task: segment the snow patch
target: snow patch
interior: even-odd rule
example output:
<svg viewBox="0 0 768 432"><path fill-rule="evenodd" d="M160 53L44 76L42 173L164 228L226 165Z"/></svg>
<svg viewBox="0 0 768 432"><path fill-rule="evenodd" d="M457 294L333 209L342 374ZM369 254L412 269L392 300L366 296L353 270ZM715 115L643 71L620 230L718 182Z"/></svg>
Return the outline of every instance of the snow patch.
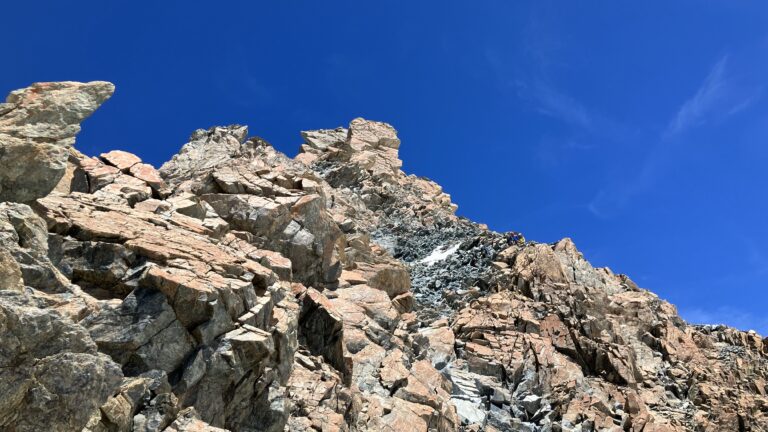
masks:
<svg viewBox="0 0 768 432"><path fill-rule="evenodd" d="M462 243L458 243L446 249L439 247L434 250L426 257L419 261L421 263L426 264L430 266L436 262L441 261L445 259L452 254L457 251L461 244Z"/></svg>

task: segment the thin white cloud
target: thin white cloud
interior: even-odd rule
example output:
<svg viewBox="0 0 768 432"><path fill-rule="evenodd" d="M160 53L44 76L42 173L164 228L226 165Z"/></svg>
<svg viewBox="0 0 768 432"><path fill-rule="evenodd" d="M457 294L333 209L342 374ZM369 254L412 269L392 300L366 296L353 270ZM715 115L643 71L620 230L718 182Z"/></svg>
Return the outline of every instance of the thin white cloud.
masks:
<svg viewBox="0 0 768 432"><path fill-rule="evenodd" d="M679 133L691 127L697 126L703 123L704 119L708 112L722 100L727 90L725 72L728 56L723 56L712 68L709 73L704 82L693 96L682 104L673 120L669 124L666 135L671 135Z"/></svg>
<svg viewBox="0 0 768 432"><path fill-rule="evenodd" d="M730 108L726 114L728 116L734 115L744 110L750 106L759 99L762 95L763 87L758 87L757 89L753 90L753 94L731 108Z"/></svg>
<svg viewBox="0 0 768 432"><path fill-rule="evenodd" d="M537 103L537 109L541 113L561 120L569 124L586 129L591 129L593 124L593 116L585 106L571 97L558 91L553 87L537 81L530 89L531 95Z"/></svg>
<svg viewBox="0 0 768 432"><path fill-rule="evenodd" d="M610 193L605 189L601 189L597 193L587 205L587 209L595 216L602 219L608 219L614 215L618 210L619 207L623 205L626 194L614 194Z"/></svg>
<svg viewBox="0 0 768 432"><path fill-rule="evenodd" d="M625 127L584 104L577 99L561 91L554 85L539 77L531 80L516 80L510 83L516 91L518 98L532 105L532 109L541 114L558 120L570 126L577 132L586 132L592 136L617 141L625 139L627 132ZM596 145L590 144L590 149Z"/></svg>
<svg viewBox="0 0 768 432"><path fill-rule="evenodd" d="M669 141L691 129L711 123L716 123L747 109L762 96L762 87L745 84L729 72L729 58L726 54L713 65L704 81L691 98L685 101L662 134L661 140L651 145L641 164L633 171L619 173L611 182L600 189L586 207L594 215L603 219L608 219L619 214L633 198L652 187L659 177L674 168L673 149L679 146L689 146L694 143L683 140Z"/></svg>
<svg viewBox="0 0 768 432"><path fill-rule="evenodd" d="M514 90L519 100L528 104L530 109L541 114L563 122L578 132L586 132L593 135L614 140L623 140L627 133L626 128L596 110L591 108L573 96L561 90L552 78L551 68L558 63L555 53L558 39L542 39L543 32L529 29L525 34L524 50L529 60L522 66L517 63L503 62L504 57L497 49L486 47L484 54L489 70L496 79L501 90Z"/></svg>
<svg viewBox="0 0 768 432"><path fill-rule="evenodd" d="M738 113L749 107L760 97L762 92L762 88L746 88L739 86L735 79L728 74L729 56L725 55L712 66L705 80L692 97L685 101L680 107L663 134L663 138L670 138L685 131Z"/></svg>

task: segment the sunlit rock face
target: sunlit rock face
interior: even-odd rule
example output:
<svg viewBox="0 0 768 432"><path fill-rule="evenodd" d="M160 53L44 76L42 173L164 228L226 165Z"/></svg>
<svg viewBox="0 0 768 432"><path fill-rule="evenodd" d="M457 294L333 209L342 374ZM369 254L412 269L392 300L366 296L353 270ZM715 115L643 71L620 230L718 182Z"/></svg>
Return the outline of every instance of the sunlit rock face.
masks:
<svg viewBox="0 0 768 432"><path fill-rule="evenodd" d="M354 118L347 127L301 132L300 153L292 160L238 124L195 131L176 156L158 169L119 149L88 157L72 147L81 122L114 92L111 83L41 83L12 93L0 108L0 429L12 431L224 431L768 431L768 347L759 335L720 326L690 326L680 319L674 307L607 268L592 268L568 238L554 244L520 243L456 215L450 197L434 182L402 172L397 131L386 123Z"/></svg>
<svg viewBox="0 0 768 432"><path fill-rule="evenodd" d="M28 202L46 195L66 176L70 177L74 174L68 171L68 159L76 154L73 148L75 137L80 130L80 123L94 112L114 91L114 85L107 82L78 83L72 82L38 83L28 88L15 91L8 96L5 103L0 103L0 158L2 165L0 172L0 201Z"/></svg>

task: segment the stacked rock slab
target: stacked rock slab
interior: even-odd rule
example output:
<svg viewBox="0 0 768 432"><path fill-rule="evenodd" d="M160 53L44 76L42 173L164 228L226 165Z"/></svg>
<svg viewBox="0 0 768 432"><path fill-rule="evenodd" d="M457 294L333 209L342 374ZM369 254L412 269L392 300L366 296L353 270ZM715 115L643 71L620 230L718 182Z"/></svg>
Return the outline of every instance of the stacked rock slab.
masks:
<svg viewBox="0 0 768 432"><path fill-rule="evenodd" d="M459 431L768 431L768 346L759 335L719 326L690 326L680 319L672 306L610 270L592 268L568 238L554 244L509 245L506 236L455 215L456 207L436 183L402 172L397 132L388 124L355 118L348 127L304 132L300 154L291 160L238 124L195 131L177 155L158 170L131 153L115 150L90 158L72 147L81 122L114 91L110 83L44 83L11 93L0 114L0 430L19 431Z"/></svg>

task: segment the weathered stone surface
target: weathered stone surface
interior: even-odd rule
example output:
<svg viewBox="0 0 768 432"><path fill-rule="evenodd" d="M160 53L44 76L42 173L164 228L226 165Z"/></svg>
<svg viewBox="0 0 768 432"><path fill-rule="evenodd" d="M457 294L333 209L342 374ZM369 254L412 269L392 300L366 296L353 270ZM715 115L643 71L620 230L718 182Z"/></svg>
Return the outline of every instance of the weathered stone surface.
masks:
<svg viewBox="0 0 768 432"><path fill-rule="evenodd" d="M166 187L165 183L155 168L148 164L142 163L138 163L130 167L129 172L132 176L145 182L155 190L161 191Z"/></svg>
<svg viewBox="0 0 768 432"><path fill-rule="evenodd" d="M122 376L119 367L106 356L97 352L96 347L85 330L48 308L38 308L33 298L26 294L0 291L0 324L2 343L0 351L0 428L6 430L29 431L47 430L56 431L67 431L83 429L91 415L118 387Z"/></svg>
<svg viewBox="0 0 768 432"><path fill-rule="evenodd" d="M175 370L193 349L194 341L184 327L180 324L162 292L143 289L137 289L126 297L118 307L106 307L83 322L101 351L110 355L115 361L136 372L144 372L155 368L169 373Z"/></svg>
<svg viewBox="0 0 768 432"><path fill-rule="evenodd" d="M436 183L401 172L396 130L384 123L355 118L348 127L304 132L301 152L293 161L239 125L195 131L181 151L158 171L127 152L113 151L92 159L70 148L79 122L112 92L110 84L42 84L14 94L0 109L0 156L17 154L20 167L0 172L1 197L8 182L29 181L13 191L18 202L0 202L0 430L168 431L338 431L677 431L766 430L768 406L768 345L759 335L718 326L690 326L681 320L672 306L607 268L593 268L568 238L551 245L520 241L454 215L456 207ZM32 169L41 175L23 179L20 174Z"/></svg>
<svg viewBox="0 0 768 432"><path fill-rule="evenodd" d="M189 201L190 191L201 198L213 211L233 228L250 234L248 241L258 247L279 252L291 260L293 277L308 285L334 284L341 272L342 232L325 210L326 200L317 187L304 190L300 187L308 177L317 177L305 167L278 153L265 142L258 139L245 140L246 128L232 126L196 132L175 158L161 167L160 172L173 188L172 201L181 197Z"/></svg>
<svg viewBox="0 0 768 432"><path fill-rule="evenodd" d="M331 302L322 294L311 288L305 291L301 298L302 306L299 321L301 335L306 341L307 347L312 351L322 356L344 376L348 376L351 372L345 353L343 342L343 319Z"/></svg>
<svg viewBox="0 0 768 432"><path fill-rule="evenodd" d="M89 181L87 175L80 162L81 159L87 158L76 150L77 149L70 148L65 173L54 188L53 191L63 194L67 194L73 192L89 192Z"/></svg>
<svg viewBox="0 0 768 432"><path fill-rule="evenodd" d="M95 158L83 158L78 160L79 165L84 171L88 179L89 188L87 192L92 193L114 182L120 173L119 169L113 166L107 165L101 161Z"/></svg>
<svg viewBox="0 0 768 432"><path fill-rule="evenodd" d="M388 263L375 265L371 265L367 263L359 263L356 270L363 275L369 286L382 290L388 294L392 298L408 292L410 288L410 278L407 270L398 263Z"/></svg>
<svg viewBox="0 0 768 432"><path fill-rule="evenodd" d="M354 417L357 413L359 400L355 398L352 391L344 386L342 380L338 373L320 358L301 355L297 355L289 383L289 394L293 402L293 409L291 418L288 423L288 430L299 432L313 427L322 430L346 431L350 430L344 416Z"/></svg>
<svg viewBox="0 0 768 432"><path fill-rule="evenodd" d="M427 328L421 329L415 337L415 342L436 368L441 369L450 363L456 358L454 349L455 339L453 331L447 326L447 322L442 323L438 322Z"/></svg>
<svg viewBox="0 0 768 432"><path fill-rule="evenodd" d="M127 173L131 167L141 162L141 159L136 155L120 150L113 150L106 153L102 153L100 156L104 161L120 170Z"/></svg>
<svg viewBox="0 0 768 432"><path fill-rule="evenodd" d="M217 127L207 131L201 129L194 132L190 138L190 142L184 146L178 154L160 168L161 175L172 184L180 183L198 171L210 169L225 161L230 159L240 153L241 145L247 135L248 131L246 126L233 125L228 127Z"/></svg>
<svg viewBox="0 0 768 432"><path fill-rule="evenodd" d="M324 151L331 147L339 148L344 145L348 134L348 130L342 127L334 129L319 130L313 131L302 131L301 134L305 144L311 147L311 148Z"/></svg>
<svg viewBox="0 0 768 432"><path fill-rule="evenodd" d="M23 290L24 285L21 271L18 264L10 253L4 249L0 249L0 290L21 291Z"/></svg>
<svg viewBox="0 0 768 432"><path fill-rule="evenodd" d="M66 290L69 282L52 264L49 259L48 235L45 221L38 216L30 207L24 204L6 202L0 204L0 248L8 252L14 259L23 279L23 284L47 292L62 292ZM6 270L15 273L13 265L9 265Z"/></svg>
<svg viewBox="0 0 768 432"><path fill-rule="evenodd" d="M236 429L259 424L255 421L262 413L249 407L262 404L262 400L266 401L270 392L269 383L276 383L275 371L267 368L268 360L274 353L274 345L271 334L254 328L233 330L219 339L214 347L203 349L200 371L185 379L190 390L184 394L183 404L195 406L203 420L212 425L229 429ZM268 402L262 409L269 407L272 402ZM273 426L282 428L279 423Z"/></svg>
<svg viewBox="0 0 768 432"><path fill-rule="evenodd" d="M385 292L371 288L365 285L357 285L349 288L338 290L338 298L345 300L362 308L369 317L380 326L385 329L394 330L398 323L399 319L399 315Z"/></svg>
<svg viewBox="0 0 768 432"><path fill-rule="evenodd" d="M75 143L74 137L80 130L80 123L94 112L114 92L114 85L106 82L77 83L73 82L37 83L25 89L12 92L0 109L0 202L5 201L27 202L46 195L54 188L65 174L70 147Z"/></svg>
<svg viewBox="0 0 768 432"><path fill-rule="evenodd" d="M355 190L354 196L347 195L336 209L338 222L353 217L359 230L367 228L373 235L347 234L346 267L334 305L344 312L346 344L355 355L355 364L365 368L376 351L367 347L380 339L373 335L365 310L342 297L345 289L371 283L366 268L380 265L364 251L374 242L409 265L416 314L434 324L412 335L415 351L440 366L453 382L452 394L462 418L475 427L490 430L535 430L539 427L550 428L676 430L735 428L737 420L759 430L763 414L739 408L753 403L764 407L763 395L754 393L727 409L721 402L697 409L705 398L690 398L691 361L701 361L701 370L722 371L719 380L738 382L724 370L722 356L702 353L712 343L681 321L672 307L639 288L626 277L590 266L568 238L552 246L540 244L510 246L504 236L453 217L453 206L437 185L401 174L394 144L387 146L390 128L358 119L350 126L346 142L318 146L308 140L302 150L312 157L300 158L334 187ZM765 354L761 347L739 358L756 366ZM443 316L453 317L450 327L439 323ZM751 392L742 380L737 393ZM396 375L385 377L388 386L397 381ZM328 138L328 131L317 131L318 139ZM711 395L713 386L696 387ZM694 338L702 345L702 349L689 342Z"/></svg>
<svg viewBox="0 0 768 432"><path fill-rule="evenodd" d="M227 430L211 426L199 419L199 416L193 407L189 407L179 412L179 413L176 419L169 427L165 429L165 432L223 432Z"/></svg>

